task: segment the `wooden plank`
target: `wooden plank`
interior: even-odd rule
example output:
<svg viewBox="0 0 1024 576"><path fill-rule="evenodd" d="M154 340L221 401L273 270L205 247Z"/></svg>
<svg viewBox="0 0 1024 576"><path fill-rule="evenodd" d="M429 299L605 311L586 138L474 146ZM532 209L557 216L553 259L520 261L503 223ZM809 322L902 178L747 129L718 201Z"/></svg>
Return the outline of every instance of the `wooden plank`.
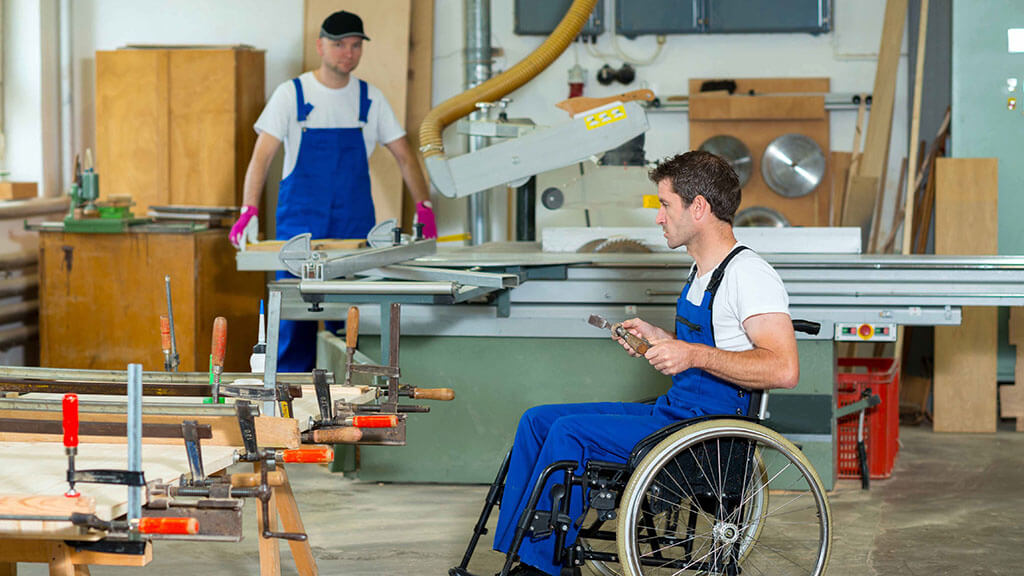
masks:
<svg viewBox="0 0 1024 576"><path fill-rule="evenodd" d="M409 52L409 70L407 92L407 106L405 124L412 149L418 152L419 146L419 128L423 120L432 108L433 45L434 27L434 0L417 0L411 3L411 34ZM411 230L416 207L406 187L402 200L402 225L404 229ZM413 155L419 161L421 172L426 173L422 155L417 152Z"/></svg>
<svg viewBox="0 0 1024 576"><path fill-rule="evenodd" d="M854 176L850 181L846 190L845 203L843 210L842 226L849 226L860 227L862 231L862 245L867 251L870 229L870 222L872 217L879 186L878 178L863 176Z"/></svg>
<svg viewBox="0 0 1024 576"><path fill-rule="evenodd" d="M244 180L250 158L253 152L258 134L253 128L266 103L265 84L265 52L261 50L236 51L235 82L235 113L236 117L234 142L235 176L236 189L232 205L241 206L243 202Z"/></svg>
<svg viewBox="0 0 1024 576"><path fill-rule="evenodd" d="M145 549L143 555L134 555L105 553L89 551L77 551L73 553L73 560L76 565L92 565L123 566L142 567L147 565L153 560L153 544L151 541L146 543Z"/></svg>
<svg viewBox="0 0 1024 576"><path fill-rule="evenodd" d="M63 495L19 494L0 494L0 514L10 515L69 516L73 513L94 513L96 505L94 499L85 495L74 498L69 498ZM88 530L75 526L69 522L19 521L9 520L0 520L0 533L4 538L23 539L37 539L43 537L58 539L84 540L99 540L100 534L88 534Z"/></svg>
<svg viewBox="0 0 1024 576"><path fill-rule="evenodd" d="M71 550L65 542L52 542L50 546L49 576L76 576L71 554Z"/></svg>
<svg viewBox="0 0 1024 576"><path fill-rule="evenodd" d="M995 432L997 421L997 316L995 307L964 308L962 323L956 327L935 327L934 426L935 431L960 432ZM939 158L935 167L936 195L935 254L956 255L997 255L998 160L993 158Z"/></svg>
<svg viewBox="0 0 1024 576"><path fill-rule="evenodd" d="M721 119L734 120L812 120L823 119L826 115L823 95L790 95L780 96L772 95L750 96L692 95L689 100L689 120L717 120Z"/></svg>
<svg viewBox="0 0 1024 576"><path fill-rule="evenodd" d="M283 466L279 468L283 480L282 484L274 489L275 496L277 501L277 511L281 520L282 528L285 532L302 533L306 532L287 474ZM297 571L301 575L312 575L318 572L315 559L312 554L308 539L303 541L288 540Z"/></svg>
<svg viewBox="0 0 1024 576"><path fill-rule="evenodd" d="M279 540L272 538L265 538L259 537L258 542L260 576L280 576L280 553ZM272 489L267 509L267 524L270 531L278 531L277 500L276 490ZM262 506L257 506L257 523L261 531L264 524L264 514ZM257 461L253 466L253 471L257 474L261 472L261 464Z"/></svg>
<svg viewBox="0 0 1024 576"><path fill-rule="evenodd" d="M917 54L915 70L915 80L913 96L909 154L908 159L908 183L914 183L917 179L917 173L919 145L921 105L922 96L927 29L929 0L920 0L920 7ZM901 253L906 255L911 253L911 232L914 219L914 194L908 194L904 209L904 233Z"/></svg>
<svg viewBox="0 0 1024 576"><path fill-rule="evenodd" d="M321 64L315 44L323 20L334 11L347 10L359 15L363 20L365 32L372 40L364 44L361 62L354 75L365 80L380 89L400 121L406 119L411 7L411 0L390 0L384 3L377 0L307 0L305 4L304 49L303 70L313 70ZM378 148L370 159L371 184L377 221L393 218L401 219L402 199L402 178L398 167L391 154Z"/></svg>
<svg viewBox="0 0 1024 576"><path fill-rule="evenodd" d="M212 438L203 440L203 445L241 447L243 443L236 418L232 416L174 415L148 414L143 416L143 424L180 424L184 419L195 420L201 425L209 425L212 430ZM298 423L293 419L260 416L255 418L257 439L261 447L286 448L297 448L300 443ZM10 432L0 432L0 441L23 442L59 442L63 437L58 434L26 434ZM0 410L0 418L13 418L51 420L59 416L52 412L23 410ZM122 414L80 413L80 422L109 422L124 423L126 416ZM81 436L80 441L84 444L92 443L103 444L123 444L127 442L126 437L96 436ZM145 437L144 444L182 446L182 439Z"/></svg>
<svg viewBox="0 0 1024 576"><path fill-rule="evenodd" d="M833 151L830 155L830 162L832 169L832 181L831 192L829 202L830 207L829 212L829 226L833 226L837 225L841 218L841 213L846 194L847 175L852 168L851 163L853 154L850 152L839 152Z"/></svg>
<svg viewBox="0 0 1024 576"><path fill-rule="evenodd" d="M15 200L33 198L38 196L37 182L22 182L2 181L0 184L0 200Z"/></svg>
<svg viewBox="0 0 1024 576"><path fill-rule="evenodd" d="M169 200L169 122L168 107L169 85L169 53L165 50L97 51L96 56L96 168L101 177L101 196L124 194L131 195L138 205L137 210L152 204L167 204Z"/></svg>

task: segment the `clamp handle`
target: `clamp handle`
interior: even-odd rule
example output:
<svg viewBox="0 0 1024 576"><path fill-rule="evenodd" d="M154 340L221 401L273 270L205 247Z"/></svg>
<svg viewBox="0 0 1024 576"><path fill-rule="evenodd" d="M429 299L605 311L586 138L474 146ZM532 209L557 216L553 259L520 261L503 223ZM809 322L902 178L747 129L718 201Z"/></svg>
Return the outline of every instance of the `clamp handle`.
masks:
<svg viewBox="0 0 1024 576"><path fill-rule="evenodd" d="M189 517L180 518L174 517L143 517L139 519L138 528L139 532L145 534L193 535L199 533L199 523L198 519Z"/></svg>
<svg viewBox="0 0 1024 576"><path fill-rule="evenodd" d="M280 461L284 463L328 463L333 461L334 457L334 450L329 446L317 446L310 448L305 448L286 450L280 451Z"/></svg>
<svg viewBox="0 0 1024 576"><path fill-rule="evenodd" d="M170 326L169 317L165 314L161 314L160 319L161 347L165 353L169 353L171 348Z"/></svg>
<svg viewBox="0 0 1024 576"><path fill-rule="evenodd" d="M79 406L77 394L65 394L62 403L62 413L63 443L66 448L77 448L79 441Z"/></svg>
<svg viewBox="0 0 1024 576"><path fill-rule="evenodd" d="M361 429L354 427L338 427L334 428L317 429L312 431L312 442L334 444L354 444L359 442L363 438L363 433Z"/></svg>
<svg viewBox="0 0 1024 576"><path fill-rule="evenodd" d="M423 399L443 401L452 401L455 397L455 391L449 388L421 388L417 387L412 389L412 398L417 399Z"/></svg>
<svg viewBox="0 0 1024 576"><path fill-rule="evenodd" d="M217 316L214 321L212 337L212 347L213 365L216 372L219 373L223 368L226 351L227 325L227 319L221 316Z"/></svg>
<svg viewBox="0 0 1024 576"><path fill-rule="evenodd" d="M346 346L349 348L356 348L358 340L359 320L359 309L354 306L350 306L348 310L345 331L346 329Z"/></svg>
<svg viewBox="0 0 1024 576"><path fill-rule="evenodd" d="M398 416L394 414L374 414L372 415L359 415L353 416L345 423L358 428L392 428L398 425Z"/></svg>

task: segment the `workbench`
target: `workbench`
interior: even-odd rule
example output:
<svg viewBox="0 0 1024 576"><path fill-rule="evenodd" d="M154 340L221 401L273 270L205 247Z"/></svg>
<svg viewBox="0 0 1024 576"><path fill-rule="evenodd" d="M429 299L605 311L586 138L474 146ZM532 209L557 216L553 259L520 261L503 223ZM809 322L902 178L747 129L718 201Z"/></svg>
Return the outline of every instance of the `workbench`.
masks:
<svg viewBox="0 0 1024 576"><path fill-rule="evenodd" d="M208 366L214 317L223 315L228 321L226 370L247 372L252 346L256 343L259 300L263 297L265 277L260 273L235 271L234 252L224 229L192 231L187 229L146 225L132 227L130 232L115 234L70 233L40 229L40 362L42 366L97 369L122 369L130 362L142 363L148 371L162 367L159 315L167 313L164 278L170 276L176 337L182 371L205 371Z"/></svg>
<svg viewBox="0 0 1024 576"><path fill-rule="evenodd" d="M509 448L518 418L529 406L554 402L640 400L664 393L669 380L614 347L606 333L586 324L589 314L600 314L613 323L636 315L661 326L671 326L677 298L692 261L685 253L623 254L543 253L537 243L493 243L480 246L448 249L404 263L403 269L421 268L423 284L438 284L436 278L428 280L428 270L439 267L517 275L519 284L459 303L455 295L468 288L456 282L432 295L417 294L416 275L406 270L405 284L381 279L387 271L367 271L361 279L324 281L282 280L271 284L283 292L282 317L292 319L341 319L348 304L358 304L364 317L360 349L373 358L379 343L367 335L380 333L379 306L402 300L402 377L415 385L451 387L458 393L458 401L434 409L441 416L414 424L406 447L385 451L362 447L360 477L371 481L490 482L505 451ZM835 341L842 326L865 324L887 327L959 325L963 306L1024 306L1024 257L871 256L858 254L771 253L752 245L778 270L790 295L792 317L822 323L818 336L799 335L802 379L795 389L772 391L769 424L798 444L811 460L828 489L835 478ZM238 253L239 270L278 270L272 254ZM326 349L320 361L327 367L337 362L338 353ZM785 229L787 234L801 234L801 229Z"/></svg>

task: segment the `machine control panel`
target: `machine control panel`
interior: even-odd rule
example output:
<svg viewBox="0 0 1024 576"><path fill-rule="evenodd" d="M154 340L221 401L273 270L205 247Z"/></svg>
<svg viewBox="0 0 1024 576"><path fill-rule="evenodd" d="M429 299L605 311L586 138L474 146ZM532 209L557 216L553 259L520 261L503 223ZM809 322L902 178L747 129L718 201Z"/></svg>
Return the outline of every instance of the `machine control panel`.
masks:
<svg viewBox="0 0 1024 576"><path fill-rule="evenodd" d="M884 342L895 342L897 338L896 324L892 323L836 323L834 341L861 341Z"/></svg>

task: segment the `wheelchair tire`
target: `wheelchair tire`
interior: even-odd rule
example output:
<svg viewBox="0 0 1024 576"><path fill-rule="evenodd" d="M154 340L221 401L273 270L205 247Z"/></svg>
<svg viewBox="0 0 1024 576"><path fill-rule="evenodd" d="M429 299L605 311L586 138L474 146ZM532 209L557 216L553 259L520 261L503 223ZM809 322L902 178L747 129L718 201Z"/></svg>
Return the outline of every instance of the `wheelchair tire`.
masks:
<svg viewBox="0 0 1024 576"><path fill-rule="evenodd" d="M774 431L753 422L723 418L700 422L679 430L654 447L636 467L622 495L617 524L617 544L622 573L627 576L662 574L724 574L754 573L819 576L825 572L829 559L831 539L831 514L825 491L810 462L792 443Z"/></svg>

